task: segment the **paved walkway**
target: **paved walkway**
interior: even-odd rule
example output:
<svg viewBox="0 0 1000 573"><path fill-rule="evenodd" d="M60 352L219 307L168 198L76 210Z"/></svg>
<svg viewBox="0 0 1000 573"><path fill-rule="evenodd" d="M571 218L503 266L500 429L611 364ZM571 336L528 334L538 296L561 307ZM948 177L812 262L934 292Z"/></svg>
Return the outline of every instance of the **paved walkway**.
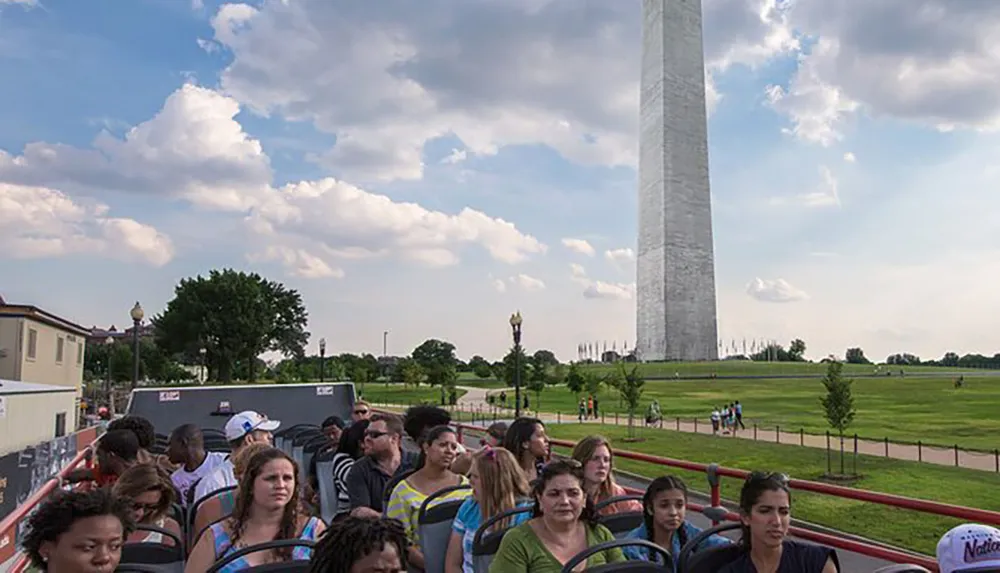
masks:
<svg viewBox="0 0 1000 573"><path fill-rule="evenodd" d="M958 450L956 463L955 449L891 443L858 439L858 453L867 455L961 467L986 471L997 471L995 454L990 454ZM826 449L826 436L786 432L773 429L757 429L756 435L752 427L732 434L719 434L719 439L745 439ZM460 410L491 415L495 408L498 417L513 417L513 410L498 408L487 403L486 399L487 393L499 393L502 389L489 389L458 386L467 392L457 401ZM656 427L668 430L712 435L710 422L679 421L674 420L665 420ZM569 423L578 421L576 417L531 411L547 423ZM606 415L600 423L627 425L628 417L620 414L617 418ZM853 451L853 438L845 437L845 452ZM839 452L839 444L836 437L830 437L830 448ZM512 401L513 388L507 388L508 402ZM642 424L643 420L639 418L635 423Z"/></svg>

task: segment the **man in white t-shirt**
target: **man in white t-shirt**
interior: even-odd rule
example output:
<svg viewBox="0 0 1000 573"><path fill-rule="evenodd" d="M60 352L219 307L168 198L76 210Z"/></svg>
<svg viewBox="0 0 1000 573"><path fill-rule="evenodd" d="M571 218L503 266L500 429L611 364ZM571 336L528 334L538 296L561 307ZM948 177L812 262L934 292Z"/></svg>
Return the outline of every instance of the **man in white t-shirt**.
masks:
<svg viewBox="0 0 1000 573"><path fill-rule="evenodd" d="M172 482L181 495L181 504L187 506L192 500L195 484L225 462L227 455L223 453L205 451L203 434L200 428L193 424L185 424L174 429L170 436L167 451L167 455L171 463L181 466L171 476Z"/></svg>
<svg viewBox="0 0 1000 573"><path fill-rule="evenodd" d="M227 422L224 429L226 437L232 450L232 455L236 454L244 447L252 443L262 442L272 444L272 432L280 426L280 421L274 420L269 420L255 411L247 410L232 416ZM215 491L238 484L231 458L227 459L201 480L195 488L194 500L196 501Z"/></svg>

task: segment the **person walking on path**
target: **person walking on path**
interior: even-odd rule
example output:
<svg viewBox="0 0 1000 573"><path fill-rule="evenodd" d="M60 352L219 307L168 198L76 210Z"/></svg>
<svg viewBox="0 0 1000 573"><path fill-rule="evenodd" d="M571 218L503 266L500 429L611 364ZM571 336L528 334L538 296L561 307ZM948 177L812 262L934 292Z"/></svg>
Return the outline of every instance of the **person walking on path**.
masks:
<svg viewBox="0 0 1000 573"><path fill-rule="evenodd" d="M743 412L741 403L737 400L735 403L735 409L736 421L740 428L741 429L745 430L746 428L743 422L742 417Z"/></svg>

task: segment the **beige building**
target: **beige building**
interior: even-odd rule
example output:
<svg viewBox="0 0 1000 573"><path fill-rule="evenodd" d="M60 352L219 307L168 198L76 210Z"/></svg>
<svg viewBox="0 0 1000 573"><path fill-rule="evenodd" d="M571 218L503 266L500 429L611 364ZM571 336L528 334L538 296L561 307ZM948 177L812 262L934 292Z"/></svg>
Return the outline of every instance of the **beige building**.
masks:
<svg viewBox="0 0 1000 573"><path fill-rule="evenodd" d="M51 440L72 433L76 430L77 394L75 390L69 387L11 381L0 379L0 456Z"/></svg>
<svg viewBox="0 0 1000 573"><path fill-rule="evenodd" d="M0 380L18 381L73 389L77 399L81 398L86 341L89 331L83 327L33 306L5 304L0 298ZM69 420L70 428L75 430L77 422L77 412L73 411Z"/></svg>

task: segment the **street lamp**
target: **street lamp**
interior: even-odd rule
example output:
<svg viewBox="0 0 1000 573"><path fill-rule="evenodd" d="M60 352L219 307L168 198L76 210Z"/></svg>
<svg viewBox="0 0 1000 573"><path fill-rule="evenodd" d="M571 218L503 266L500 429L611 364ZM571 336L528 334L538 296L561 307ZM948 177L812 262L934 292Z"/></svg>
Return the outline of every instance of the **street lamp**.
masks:
<svg viewBox="0 0 1000 573"><path fill-rule="evenodd" d="M321 338L319 342L320 356L320 381L322 384L325 380L325 360L326 342L325 338Z"/></svg>
<svg viewBox="0 0 1000 573"><path fill-rule="evenodd" d="M515 392L515 417L520 418L521 400L521 395L520 391L521 381L521 346L521 327L523 321L519 311L511 315L509 320L512 330L514 344L515 358L515 370L514 374Z"/></svg>
<svg viewBox="0 0 1000 573"><path fill-rule="evenodd" d="M112 346L115 340L110 336L108 336L105 341L107 348L107 374L105 384L105 393L110 415L115 413L111 379L112 373Z"/></svg>
<svg viewBox="0 0 1000 573"><path fill-rule="evenodd" d="M206 360L207 350L204 346L199 349L200 360L201 366L201 384L204 384L207 380L207 367Z"/></svg>
<svg viewBox="0 0 1000 573"><path fill-rule="evenodd" d="M138 300L131 310L130 315L133 321L133 374L131 387L134 391L138 383L139 377L139 328L144 316L144 312Z"/></svg>

